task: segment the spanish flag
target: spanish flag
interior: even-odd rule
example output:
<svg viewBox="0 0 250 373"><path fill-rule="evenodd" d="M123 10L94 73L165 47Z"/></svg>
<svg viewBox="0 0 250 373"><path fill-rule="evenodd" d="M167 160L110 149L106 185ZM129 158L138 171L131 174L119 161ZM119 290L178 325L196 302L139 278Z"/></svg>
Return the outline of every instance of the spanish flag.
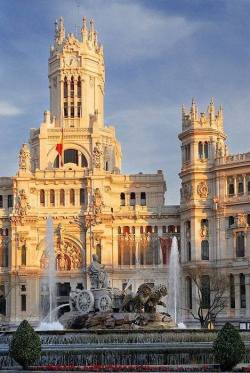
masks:
<svg viewBox="0 0 250 373"><path fill-rule="evenodd" d="M56 151L57 151L60 157L61 161L61 166L63 166L63 127L62 130L61 135L59 143L57 143L56 147Z"/></svg>

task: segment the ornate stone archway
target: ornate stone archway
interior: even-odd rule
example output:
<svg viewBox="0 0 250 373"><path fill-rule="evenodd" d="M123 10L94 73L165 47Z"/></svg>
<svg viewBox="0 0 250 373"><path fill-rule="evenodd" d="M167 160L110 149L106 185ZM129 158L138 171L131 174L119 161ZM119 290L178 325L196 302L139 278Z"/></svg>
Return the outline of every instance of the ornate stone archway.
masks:
<svg viewBox="0 0 250 373"><path fill-rule="evenodd" d="M60 245L55 245L55 256L56 258L55 263L55 267L57 271L64 271L79 270L83 268L83 253L80 247L73 241L66 238L65 240L60 242ZM40 265L41 269L46 269L48 265L48 258L46 250L44 250L41 257L40 261Z"/></svg>

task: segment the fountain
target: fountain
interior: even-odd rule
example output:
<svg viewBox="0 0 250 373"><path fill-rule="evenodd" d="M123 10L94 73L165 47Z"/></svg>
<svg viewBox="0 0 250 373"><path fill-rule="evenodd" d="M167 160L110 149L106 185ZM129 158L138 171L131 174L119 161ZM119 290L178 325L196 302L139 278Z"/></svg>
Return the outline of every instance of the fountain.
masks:
<svg viewBox="0 0 250 373"><path fill-rule="evenodd" d="M172 240L170 259L169 268L168 294L168 311L173 318L176 324L178 325L179 317L179 312L180 306L179 302L180 298L180 270L179 255L177 238L174 236Z"/></svg>
<svg viewBox="0 0 250 373"><path fill-rule="evenodd" d="M47 267L46 265L45 275L48 281L49 299L48 298L49 304L49 310L48 314L45 318L40 324L37 330L63 330L63 326L57 319L57 312L55 312L56 306L56 269L55 265L56 261L54 246L54 234L53 221L51 217L48 217L47 221L46 232L46 252L48 260Z"/></svg>

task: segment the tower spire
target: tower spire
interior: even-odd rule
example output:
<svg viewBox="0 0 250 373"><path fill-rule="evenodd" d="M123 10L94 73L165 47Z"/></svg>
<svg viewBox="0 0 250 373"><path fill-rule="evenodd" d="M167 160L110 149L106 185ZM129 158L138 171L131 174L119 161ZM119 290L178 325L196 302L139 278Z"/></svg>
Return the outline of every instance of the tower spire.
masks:
<svg viewBox="0 0 250 373"><path fill-rule="evenodd" d="M83 42L87 40L88 31L87 26L87 21L85 15L82 20L82 26L81 30L82 40Z"/></svg>
<svg viewBox="0 0 250 373"><path fill-rule="evenodd" d="M60 17L59 22L55 21L55 41L57 44L61 44L63 41L65 37L65 34L64 21L62 17Z"/></svg>

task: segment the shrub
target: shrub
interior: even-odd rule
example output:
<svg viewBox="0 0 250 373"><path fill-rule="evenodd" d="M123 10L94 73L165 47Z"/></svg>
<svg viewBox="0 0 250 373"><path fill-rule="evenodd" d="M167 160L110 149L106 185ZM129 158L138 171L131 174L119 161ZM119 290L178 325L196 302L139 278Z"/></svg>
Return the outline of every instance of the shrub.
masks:
<svg viewBox="0 0 250 373"><path fill-rule="evenodd" d="M231 324L228 321L218 333L217 337L213 345L213 350L216 361L219 363L222 370L231 370L234 366L240 362L244 355L245 351L245 346L241 338L239 331Z"/></svg>
<svg viewBox="0 0 250 373"><path fill-rule="evenodd" d="M24 320L20 324L14 334L10 344L10 353L11 357L25 369L30 365L33 364L36 359L38 359L41 353L41 343L40 339L38 335L34 330L32 326L27 322L29 321Z"/></svg>

